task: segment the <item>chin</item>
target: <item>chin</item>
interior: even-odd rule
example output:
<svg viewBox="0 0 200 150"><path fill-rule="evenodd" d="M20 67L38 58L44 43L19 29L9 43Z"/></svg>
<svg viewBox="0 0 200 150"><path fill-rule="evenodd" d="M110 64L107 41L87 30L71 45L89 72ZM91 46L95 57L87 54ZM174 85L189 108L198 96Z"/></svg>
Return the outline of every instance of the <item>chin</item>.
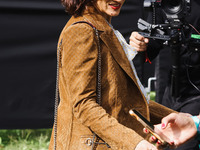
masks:
<svg viewBox="0 0 200 150"><path fill-rule="evenodd" d="M113 12L115 13L110 13L110 16L114 17L119 15L119 12Z"/></svg>

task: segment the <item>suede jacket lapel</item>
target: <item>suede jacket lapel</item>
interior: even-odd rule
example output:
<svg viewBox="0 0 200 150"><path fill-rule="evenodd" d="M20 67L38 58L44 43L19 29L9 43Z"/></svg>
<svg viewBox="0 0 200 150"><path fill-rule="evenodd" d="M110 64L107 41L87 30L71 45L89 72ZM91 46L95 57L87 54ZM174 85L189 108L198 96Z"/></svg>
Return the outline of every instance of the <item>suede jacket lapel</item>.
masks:
<svg viewBox="0 0 200 150"><path fill-rule="evenodd" d="M102 40L107 46L111 52L115 60L128 75L131 79L137 83L130 64L124 51L122 48L122 47L117 38L114 34L115 33L111 33L113 34L112 36L113 40L110 40L110 36L109 35L101 34L101 36L100 36Z"/></svg>
<svg viewBox="0 0 200 150"><path fill-rule="evenodd" d="M130 64L122 47L114 33L112 29L108 24L106 20L92 8L89 8L84 15L84 19L85 21L89 21L91 23L96 27L100 34L100 38L105 44L109 49L115 60L127 74L137 85L137 82L133 72ZM87 11L89 12L87 16ZM92 13L93 12L95 13Z"/></svg>

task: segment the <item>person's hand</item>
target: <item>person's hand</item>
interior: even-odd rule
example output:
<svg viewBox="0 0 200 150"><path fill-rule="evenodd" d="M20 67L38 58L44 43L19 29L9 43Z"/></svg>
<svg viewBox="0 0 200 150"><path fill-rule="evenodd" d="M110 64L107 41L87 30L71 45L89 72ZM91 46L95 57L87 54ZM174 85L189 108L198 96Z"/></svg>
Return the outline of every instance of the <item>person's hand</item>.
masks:
<svg viewBox="0 0 200 150"><path fill-rule="evenodd" d="M161 124L155 125L155 131L162 139L166 141L172 145L174 145L174 147L179 146L191 139L197 134L197 130L195 124L193 120L188 114L182 113L176 114L178 113L173 113L163 118Z"/></svg>
<svg viewBox="0 0 200 150"><path fill-rule="evenodd" d="M147 47L148 42L149 44L149 39L144 37L137 32L132 32L132 33L129 39L130 39L130 40L129 44L133 47L138 51L146 51Z"/></svg>
<svg viewBox="0 0 200 150"><path fill-rule="evenodd" d="M157 139L154 135L151 135L148 140L149 142L153 144L159 149L163 149L167 147L174 148L174 145L170 143L170 144L167 142L163 140L163 136L162 138L160 137L162 140L161 141ZM148 129L144 128L143 131L145 134L149 134L150 133ZM156 132L157 136L160 136L157 134ZM165 143L162 143L163 142Z"/></svg>
<svg viewBox="0 0 200 150"><path fill-rule="evenodd" d="M174 145L178 146L184 143L195 136L197 132L197 130L194 122L192 118L188 116L188 114L181 113L177 114L178 113L173 113L163 118L161 124L157 125L155 125L155 132L159 134L159 135L164 137L165 136L169 137L170 141L168 142L174 143Z"/></svg>
<svg viewBox="0 0 200 150"><path fill-rule="evenodd" d="M154 145L145 140L143 140L139 142L135 149L136 150L158 150Z"/></svg>

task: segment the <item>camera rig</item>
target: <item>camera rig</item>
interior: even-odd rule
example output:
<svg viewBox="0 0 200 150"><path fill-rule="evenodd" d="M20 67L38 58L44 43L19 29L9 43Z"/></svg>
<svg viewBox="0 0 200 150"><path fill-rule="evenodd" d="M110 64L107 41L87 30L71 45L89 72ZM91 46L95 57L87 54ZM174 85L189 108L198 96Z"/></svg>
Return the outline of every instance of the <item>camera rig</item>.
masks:
<svg viewBox="0 0 200 150"><path fill-rule="evenodd" d="M151 10L153 18L153 24L151 24L141 19L138 20L138 28L142 31L138 33L147 38L157 39L165 41L163 43L170 46L171 48L172 60L171 91L171 95L175 98L179 96L179 72L180 50L182 46L186 47L188 50L193 51L200 51L200 35L185 34L188 30L192 28L192 27L185 19L186 16L190 15L191 7L191 5L190 0L144 0L144 8L149 9ZM156 24L156 9L160 7L164 15L165 13L166 19L164 24Z"/></svg>

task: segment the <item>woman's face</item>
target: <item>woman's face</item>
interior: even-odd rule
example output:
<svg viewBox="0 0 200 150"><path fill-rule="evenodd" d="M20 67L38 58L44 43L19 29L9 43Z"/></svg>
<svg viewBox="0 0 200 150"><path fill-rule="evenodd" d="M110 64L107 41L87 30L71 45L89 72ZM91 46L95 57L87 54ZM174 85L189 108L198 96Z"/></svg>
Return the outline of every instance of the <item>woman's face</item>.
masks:
<svg viewBox="0 0 200 150"><path fill-rule="evenodd" d="M94 5L103 15L106 19L110 18L114 16L118 16L120 12L122 6L125 1L126 0L95 0Z"/></svg>

